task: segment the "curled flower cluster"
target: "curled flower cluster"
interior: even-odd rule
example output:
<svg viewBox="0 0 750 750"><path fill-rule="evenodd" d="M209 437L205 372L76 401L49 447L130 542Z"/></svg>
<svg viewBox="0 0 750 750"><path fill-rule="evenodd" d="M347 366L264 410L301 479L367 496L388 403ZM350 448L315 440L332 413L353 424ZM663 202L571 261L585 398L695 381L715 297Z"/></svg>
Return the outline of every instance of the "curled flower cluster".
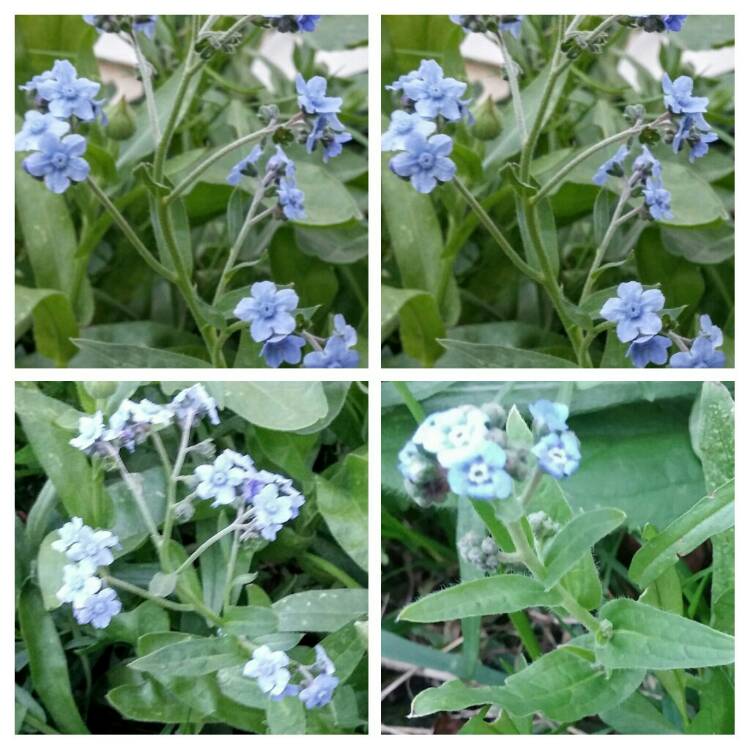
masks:
<svg viewBox="0 0 750 750"><path fill-rule="evenodd" d="M25 112L23 127L15 136L15 150L34 152L23 160L22 166L29 175L44 182L49 191L59 194L64 193L73 182L81 182L89 176L90 166L83 156L87 146L86 140L81 134L70 134L72 121L90 122L103 115L101 101L95 99L101 84L79 76L74 66L68 60L57 60L52 68L34 77L20 88L33 96L37 108Z"/></svg>
<svg viewBox="0 0 750 750"><path fill-rule="evenodd" d="M481 33L490 32L507 31L517 38L520 36L523 15L506 15L501 16L495 15L450 15L449 17L452 22L460 26L467 32Z"/></svg>
<svg viewBox="0 0 750 750"><path fill-rule="evenodd" d="M261 354L270 367L279 367L282 363L298 364L302 361L304 367L325 368L342 368L357 367L360 355L353 349L358 339L355 329L346 323L343 315L338 314L333 317L333 334L327 339L320 338L299 327L297 320L299 297L293 289L285 288L279 289L271 280L252 283L249 296L242 299L233 310L236 318L250 324L250 335L253 340L263 344ZM302 358L302 348L308 343L313 349Z"/></svg>
<svg viewBox="0 0 750 750"><path fill-rule="evenodd" d="M153 39L156 29L157 15L135 15L131 16L123 15L83 15L84 21L95 28L100 33L142 33L150 39Z"/></svg>
<svg viewBox="0 0 750 750"><path fill-rule="evenodd" d="M340 681L335 675L335 666L322 645L315 645L315 660L312 665L306 666L298 662L293 662L284 651L274 651L264 644L253 651L252 658L243 667L243 675L256 680L260 689L273 700L281 700L287 697L297 697L309 709L319 708L329 704Z"/></svg>
<svg viewBox="0 0 750 750"><path fill-rule="evenodd" d="M644 367L649 364L664 365L669 360L670 367L687 368L711 368L722 367L725 362L725 355L717 349L724 343L721 329L713 324L708 314L699 317L699 332L692 341L671 330L666 331L667 335L661 335L664 324L663 317L669 314L664 310L665 298L659 289L644 290L639 281L622 282L617 289L617 296L607 300L599 312L603 319L616 324L616 333L619 340L629 344L627 355L636 367ZM669 358L668 351L673 344L680 350Z"/></svg>
<svg viewBox="0 0 750 750"><path fill-rule="evenodd" d="M106 628L113 617L122 610L122 605L114 590L104 585L102 580L97 574L98 569L109 565L114 561L112 550L119 545L118 537L108 530L94 529L84 523L80 517L74 517L57 531L59 538L52 543L52 548L65 554L69 562L63 567L63 584L56 594L61 603L72 604L74 617L79 624L89 624L98 629Z"/></svg>
<svg viewBox="0 0 750 750"><path fill-rule="evenodd" d="M488 536L481 537L477 532L470 531L460 539L457 546L460 557L489 575L496 572L500 561L498 548L492 537Z"/></svg>
<svg viewBox="0 0 750 750"><path fill-rule="evenodd" d="M513 492L513 480L522 481L528 476L531 461L536 457L538 469L559 479L571 475L578 467L580 460L580 446L574 433L567 428L567 406L540 401L532 406L535 434L539 439L530 452L525 447L512 444L505 429L506 412L495 404L487 404L480 408L467 405L432 414L420 425L411 439L399 453L399 470L404 478L407 493L422 507L445 501L448 492L478 500L490 501L509 498Z"/></svg>
<svg viewBox="0 0 750 750"><path fill-rule="evenodd" d="M219 420L215 401L200 383L180 391L168 405L159 405L143 398L138 404L128 399L124 400L110 418L106 425L101 411L79 418L79 434L69 441L71 445L89 455L103 457L116 455L123 447L132 453L136 447L146 441L151 434L170 425L176 420L180 425L191 424L207 415L214 426Z"/></svg>
<svg viewBox="0 0 750 750"><path fill-rule="evenodd" d="M455 122L470 116L467 106L469 101L462 99L468 85L451 77L445 77L439 64L433 60L422 60L418 69L402 76L386 89L402 93L402 110L392 113L390 125L383 137L382 150L401 152L390 160L389 166L392 172L403 179L408 179L419 193L430 193L441 182L450 181L455 176L456 165L449 157L453 147L452 139L446 134L435 132L443 122Z"/></svg>
<svg viewBox="0 0 750 750"><path fill-rule="evenodd" d="M304 496L294 488L291 480L278 474L257 469L251 457L231 450L226 450L211 463L197 466L194 473L195 493L199 499L212 500L212 507L233 506L238 510L236 525L242 539L261 537L272 542L285 523L296 518L305 500Z"/></svg>

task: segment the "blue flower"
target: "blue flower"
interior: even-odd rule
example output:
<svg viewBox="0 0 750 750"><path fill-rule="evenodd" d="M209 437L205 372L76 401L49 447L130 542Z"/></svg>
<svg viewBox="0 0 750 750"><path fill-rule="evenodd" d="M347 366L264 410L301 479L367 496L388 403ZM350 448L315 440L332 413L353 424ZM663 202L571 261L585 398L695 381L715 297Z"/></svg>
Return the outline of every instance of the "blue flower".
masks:
<svg viewBox="0 0 750 750"><path fill-rule="evenodd" d="M460 98L465 92L467 84L450 77L445 78L441 67L433 60L423 60L418 70L418 77L405 81L403 87L405 95L415 103L416 112L423 117L432 119L441 116L450 121L461 120L462 114Z"/></svg>
<svg viewBox="0 0 750 750"><path fill-rule="evenodd" d="M66 551L67 558L76 563L90 563L94 568L110 565L113 561L112 549L119 545L119 538L110 531L101 529L95 530L85 525L79 532L76 540Z"/></svg>
<svg viewBox="0 0 750 750"><path fill-rule="evenodd" d="M398 151L405 150L408 136L416 132L426 138L436 131L436 124L430 120L425 119L418 114L398 110L391 113L391 120L388 130L382 135L382 151Z"/></svg>
<svg viewBox="0 0 750 750"><path fill-rule="evenodd" d="M95 452L97 443L103 439L105 429L102 411L97 411L94 415L90 416L81 417L78 423L79 435L69 441L70 445L78 449L87 453Z"/></svg>
<svg viewBox="0 0 750 750"><path fill-rule="evenodd" d="M350 368L357 367L359 360L359 354L354 350L350 349L346 342L341 336L333 335L325 343L323 350L310 352L304 357L303 366L307 368Z"/></svg>
<svg viewBox="0 0 750 750"><path fill-rule="evenodd" d="M398 470L405 479L415 484L419 484L434 474L435 468L434 460L429 459L417 446L414 442L410 440L404 446L398 453Z"/></svg>
<svg viewBox="0 0 750 750"><path fill-rule="evenodd" d="M663 15L662 19L667 30L677 32L681 31L683 25L688 15Z"/></svg>
<svg viewBox="0 0 750 750"><path fill-rule="evenodd" d="M660 179L662 169L660 161L654 157L649 148L644 144L640 155L636 157L633 163L633 171L641 173L641 178L652 176Z"/></svg>
<svg viewBox="0 0 750 750"><path fill-rule="evenodd" d="M570 477L577 469L581 461L580 444L575 434L571 430L561 433L551 433L542 438L533 448L532 452L537 456L540 469L557 479Z"/></svg>
<svg viewBox="0 0 750 750"><path fill-rule="evenodd" d="M430 415L418 428L413 437L413 442L428 453L435 454L440 464L445 468L450 469L452 465L475 455L485 443L488 431L488 416L481 410L472 406L465 406L450 409Z"/></svg>
<svg viewBox="0 0 750 750"><path fill-rule="evenodd" d="M320 15L298 15L296 18L300 31L307 32L311 32L315 31L318 23L322 16Z"/></svg>
<svg viewBox="0 0 750 750"><path fill-rule="evenodd" d="M326 705L331 701L334 692L340 680L334 676L326 674L320 674L311 681L300 691L299 696L307 709L319 708Z"/></svg>
<svg viewBox="0 0 750 750"><path fill-rule="evenodd" d="M706 113L709 101L707 97L692 97L693 81L689 76L679 76L673 83L666 72L662 78L662 87L664 95L664 104L673 114L691 114Z"/></svg>
<svg viewBox="0 0 750 750"><path fill-rule="evenodd" d="M31 80L22 85L21 84L18 89L31 93L37 94L40 85L46 81L53 78L53 72L49 70L40 74L33 76Z"/></svg>
<svg viewBox="0 0 750 750"><path fill-rule="evenodd" d="M49 112L57 118L67 118L74 116L81 120L86 121L95 119L96 115L94 98L100 88L100 84L85 78L78 78L75 67L68 60L57 60L52 68L50 76L38 82L36 89L38 96L48 102Z"/></svg>
<svg viewBox="0 0 750 750"><path fill-rule="evenodd" d="M75 607L82 607L91 596L100 590L103 581L95 575L96 568L89 562L85 561L74 565L65 565L63 569L63 584L56 594L57 599L62 603L70 603Z"/></svg>
<svg viewBox="0 0 750 750"><path fill-rule="evenodd" d="M263 692L272 696L277 696L283 693L289 682L291 677L288 667L290 658L282 651L272 651L267 645L262 645L253 651L252 658L243 668L243 675L257 680L258 685Z"/></svg>
<svg viewBox="0 0 750 750"><path fill-rule="evenodd" d="M304 338L293 334L270 337L265 341L261 350L261 355L270 367L276 368L285 362L291 364L299 364L302 357L301 350L305 343Z"/></svg>
<svg viewBox="0 0 750 750"><path fill-rule="evenodd" d="M299 72L295 80L299 106L308 114L334 114L340 112L343 101L342 97L332 97L326 96L327 80L321 76L314 76L307 83Z"/></svg>
<svg viewBox="0 0 750 750"><path fill-rule="evenodd" d="M688 15L659 15L655 16L649 15L638 15L634 17L644 21L640 25L647 31L672 31L677 32L681 31L683 25Z"/></svg>
<svg viewBox="0 0 750 750"><path fill-rule="evenodd" d="M316 659L313 667L321 673L331 675L335 673L335 666L333 662L327 654L324 647L320 644L317 644L314 648Z"/></svg>
<svg viewBox="0 0 750 750"><path fill-rule="evenodd" d="M406 84L412 81L419 79L419 75L418 71L410 71L410 72L402 75L394 82L385 86L385 89L396 92L403 91Z"/></svg>
<svg viewBox="0 0 750 750"><path fill-rule="evenodd" d="M448 471L448 480L451 491L458 495L483 500L504 499L512 493L512 479L504 469L507 460L505 452L498 444L486 440L481 446L476 454L454 463Z"/></svg>
<svg viewBox="0 0 750 750"><path fill-rule="evenodd" d="M290 220L302 220L306 215L304 205L304 192L298 188L295 177L288 174L280 180L277 193L279 204L285 217Z"/></svg>
<svg viewBox="0 0 750 750"><path fill-rule="evenodd" d="M270 15L266 18L273 19L271 25L280 32L312 32L316 30L317 25L322 17L321 15Z"/></svg>
<svg viewBox="0 0 750 750"><path fill-rule="evenodd" d="M80 624L89 624L98 629L106 628L113 617L121 612L122 604L118 598L116 592L111 588L104 588L87 599L81 607L75 607L73 611L76 621Z"/></svg>
<svg viewBox="0 0 750 750"><path fill-rule="evenodd" d="M308 153L312 153L320 142L323 146L323 162L327 163L329 159L340 155L343 150L343 144L352 140L351 134L343 130L343 126L335 115L319 115L315 120L306 141L306 149Z"/></svg>
<svg viewBox="0 0 750 750"><path fill-rule="evenodd" d="M661 180L657 177L647 178L643 192L646 205L648 206L650 215L656 220L667 220L673 217L671 209L671 193L665 189Z"/></svg>
<svg viewBox="0 0 750 750"><path fill-rule="evenodd" d="M64 193L73 182L80 182L87 178L91 167L82 156L86 150L86 139L79 135L67 135L60 139L51 133L46 133L40 139L39 150L24 159L23 168L32 176L43 180L47 188L51 191L58 194Z"/></svg>
<svg viewBox="0 0 750 750"><path fill-rule="evenodd" d="M699 331L699 336L707 338L715 348L721 346L723 343L723 334L720 328L712 323L710 316L706 314L702 314L699 319L700 330Z"/></svg>
<svg viewBox="0 0 750 750"><path fill-rule="evenodd" d="M710 126L702 115L686 115L678 120L678 128L673 138L672 145L674 153L678 153L686 143L690 148L689 159L691 163L707 154L709 149L709 144L718 140L717 134L710 130Z"/></svg>
<svg viewBox="0 0 750 750"><path fill-rule="evenodd" d="M243 298L237 305L234 310L235 317L251 324L250 334L254 341L261 342L276 336L292 334L297 324L294 317L299 301L298 295L291 289L278 289L275 283L268 281L262 281L253 283L250 289L250 297Z"/></svg>
<svg viewBox="0 0 750 750"><path fill-rule="evenodd" d="M650 336L658 334L662 327L662 322L660 317L657 313L662 310L665 302L664 294L658 289L644 290L640 282L632 281L619 284L617 291L617 296L606 301L600 312L601 317L609 321L617 323L617 336L621 342L628 342L645 335Z"/></svg>
<svg viewBox="0 0 750 750"><path fill-rule="evenodd" d="M624 175L623 163L629 152L627 145L621 145L614 155L599 166L592 180L596 184L600 186L604 185L609 175L620 176Z"/></svg>
<svg viewBox="0 0 750 750"><path fill-rule="evenodd" d="M254 166L262 155L263 151L260 145L256 145L247 156L242 159L233 166L228 174L226 179L227 183L233 186L237 186L243 176L254 176L256 173Z"/></svg>
<svg viewBox="0 0 750 750"><path fill-rule="evenodd" d="M299 511L305 502L305 497L298 491L294 487L291 479L264 470L253 472L244 483L242 493L247 504L255 504L255 499L266 486L273 485L278 493L289 501L290 507L290 519L294 519L299 515Z"/></svg>
<svg viewBox="0 0 750 750"><path fill-rule="evenodd" d="M185 425L188 420L192 422L205 416L209 416L209 420L214 426L219 424L219 419L216 400L209 395L202 384L196 384L179 392L168 406L180 424Z"/></svg>
<svg viewBox="0 0 750 750"><path fill-rule="evenodd" d="M551 431L564 431L568 429L567 422L569 415L569 407L565 404L555 402L551 402L545 399L540 399L530 405L529 409L532 416L539 425L546 428Z"/></svg>
<svg viewBox="0 0 750 750"><path fill-rule="evenodd" d="M231 455L222 454L211 464L197 466L194 473L199 482L196 489L196 494L203 500L213 498L212 507L232 504L241 492L241 488L248 475L247 469L237 466Z"/></svg>
<svg viewBox="0 0 750 750"><path fill-rule="evenodd" d="M667 351L672 343L669 338L661 335L647 336L639 337L632 341L627 351L627 355L632 361L634 366L638 368L646 367L650 363L658 365L663 365L667 362L668 356Z"/></svg>
<svg viewBox="0 0 750 750"><path fill-rule="evenodd" d="M73 517L71 521L67 522L57 531L59 538L51 543L52 548L60 552L65 552L74 544L78 542L84 528L89 529L91 528L85 525L80 517Z"/></svg>
<svg viewBox="0 0 750 750"><path fill-rule="evenodd" d="M252 503L255 511L254 520L255 529L266 541L274 541L283 524L292 519L294 515L292 498L287 494L280 492L276 484L271 483L265 485L254 497Z"/></svg>
<svg viewBox="0 0 750 750"><path fill-rule="evenodd" d="M679 352L672 355L670 362L670 366L674 368L719 368L724 366L725 362L725 356L722 352L715 350L714 346L709 338L705 336L699 336L694 340L689 352Z"/></svg>
<svg viewBox="0 0 750 750"><path fill-rule="evenodd" d="M391 159L389 166L394 173L403 178L409 178L413 187L420 193L430 193L436 186L438 181L445 182L454 178L456 170L456 165L448 156L452 150L453 144L450 137L443 134L433 135L428 139L416 132L410 135L406 141L406 151L400 153Z"/></svg>
<svg viewBox="0 0 750 750"><path fill-rule="evenodd" d="M48 133L58 138L64 136L70 129L69 123L59 119L48 113L43 114L35 110L30 110L25 113L22 129L15 135L15 151L34 151L40 149L42 136Z"/></svg>
<svg viewBox="0 0 750 750"><path fill-rule="evenodd" d="M277 145L275 154L270 157L266 165L266 174L283 174L290 177L294 177L296 173L296 166L293 160L288 157L281 146Z"/></svg>
<svg viewBox="0 0 750 750"><path fill-rule="evenodd" d="M120 16L114 15L83 15L82 18L88 24L96 28L99 33L118 33L122 31L126 31L130 28L132 22L132 31L137 32L144 33L148 38L153 39L155 33L157 16L153 15Z"/></svg>

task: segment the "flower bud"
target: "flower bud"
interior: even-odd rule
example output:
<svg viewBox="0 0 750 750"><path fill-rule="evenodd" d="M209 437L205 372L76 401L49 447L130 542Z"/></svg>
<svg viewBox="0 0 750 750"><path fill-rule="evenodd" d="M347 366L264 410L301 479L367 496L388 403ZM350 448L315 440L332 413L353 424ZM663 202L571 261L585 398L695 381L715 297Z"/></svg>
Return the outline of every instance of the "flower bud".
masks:
<svg viewBox="0 0 750 750"><path fill-rule="evenodd" d="M490 427L502 428L505 424L507 417L506 411L501 405L494 402L489 402L480 406L481 411L488 417Z"/></svg>
<svg viewBox="0 0 750 750"><path fill-rule="evenodd" d="M495 138L501 133L502 127L502 123L497 108L489 96L479 108L473 128L473 135L480 140L485 141L491 140Z"/></svg>
<svg viewBox="0 0 750 750"><path fill-rule="evenodd" d="M516 449L506 449L506 463L505 470L511 477L517 481L523 481L528 477L531 465L529 451L524 448L518 448Z"/></svg>
<svg viewBox="0 0 750 750"><path fill-rule="evenodd" d="M102 399L106 399L115 394L117 387L117 383L110 381L91 381L83 383L84 389L92 398L97 400Z"/></svg>
<svg viewBox="0 0 750 750"><path fill-rule="evenodd" d="M107 136L112 139L118 141L126 140L132 136L136 129L135 113L134 112L124 97L119 100L119 101L108 116L108 123L105 131Z"/></svg>

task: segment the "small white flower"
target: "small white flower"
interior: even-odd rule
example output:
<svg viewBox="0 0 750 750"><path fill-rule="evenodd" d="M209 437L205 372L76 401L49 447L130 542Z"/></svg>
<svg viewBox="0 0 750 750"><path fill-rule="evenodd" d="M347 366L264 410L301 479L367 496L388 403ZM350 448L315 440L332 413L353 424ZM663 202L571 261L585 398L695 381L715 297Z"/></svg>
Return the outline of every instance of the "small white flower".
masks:
<svg viewBox="0 0 750 750"><path fill-rule="evenodd" d="M103 415L101 411L97 411L94 415L79 418L79 435L69 441L72 446L86 452L98 440L103 437L104 429Z"/></svg>
<svg viewBox="0 0 750 750"><path fill-rule="evenodd" d="M64 603L71 603L75 607L83 607L89 597L98 592L102 584L101 579L94 575L96 570L93 564L87 560L83 560L79 564L65 565L63 572L63 585L56 594L57 598Z"/></svg>

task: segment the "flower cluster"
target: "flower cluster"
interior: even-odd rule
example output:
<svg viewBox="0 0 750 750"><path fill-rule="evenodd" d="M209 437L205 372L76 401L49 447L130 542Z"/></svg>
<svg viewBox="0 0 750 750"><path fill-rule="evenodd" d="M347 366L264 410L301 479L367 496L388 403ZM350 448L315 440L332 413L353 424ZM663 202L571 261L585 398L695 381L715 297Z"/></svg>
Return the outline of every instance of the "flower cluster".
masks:
<svg viewBox="0 0 750 750"><path fill-rule="evenodd" d="M202 500L212 500L212 507L232 506L238 509L237 527L243 539L259 537L272 542L285 523L296 518L305 500L304 496L294 488L291 479L257 468L250 456L231 450L226 450L211 463L197 466L194 473L195 495Z"/></svg>
<svg viewBox="0 0 750 750"><path fill-rule="evenodd" d="M113 617L121 611L122 605L114 589L104 586L102 579L97 574L98 569L109 565L114 561L112 550L119 545L119 539L109 530L95 530L84 524L82 518L74 517L57 531L59 538L52 543L52 548L66 555L68 562L63 569L63 584L56 594L60 603L68 603L72 605L75 619L80 624L90 624L97 629L106 628Z"/></svg>
<svg viewBox="0 0 750 750"><path fill-rule="evenodd" d="M527 477L535 456L538 469L559 479L570 476L578 467L581 457L578 439L566 424L568 410L566 406L545 401L539 401L531 407L534 431L537 441L531 451L510 441L506 428L506 413L498 404L486 404L481 407L466 405L433 414L424 420L398 455L399 470L403 477L407 493L422 507L445 501L448 492L478 500L488 501L508 499L513 493L513 480L524 481Z"/></svg>
<svg viewBox="0 0 750 750"><path fill-rule="evenodd" d="M492 537L488 536L482 537L475 532L471 531L463 536L459 541L457 546L459 554L464 560L488 574L492 574L496 572L500 562L499 555L499 550Z"/></svg>
<svg viewBox="0 0 750 750"><path fill-rule="evenodd" d="M335 666L322 645L315 645L315 662L309 666L292 661L284 651L274 651L264 644L253 651L252 659L246 663L243 669L244 676L255 679L260 689L273 700L281 700L287 697L297 697L308 710L323 707L331 701L339 680L335 675Z"/></svg>
<svg viewBox="0 0 750 750"><path fill-rule="evenodd" d="M311 32L315 31L322 15L270 15L268 16L256 16L252 18L253 22L257 25L263 27L270 27L281 33Z"/></svg>
<svg viewBox="0 0 750 750"><path fill-rule="evenodd" d="M95 28L100 33L142 33L150 39L153 39L156 29L157 15L135 15L131 16L113 15L83 15L84 21Z"/></svg>
<svg viewBox="0 0 750 750"><path fill-rule="evenodd" d="M101 411L79 418L79 435L70 440L71 445L89 455L102 457L115 456L123 447L132 453L136 447L146 441L151 434L172 424L175 420L183 426L208 416L212 424L218 424L218 415L215 401L200 383L181 391L168 405L158 405L144 398L137 403L128 399L124 400L105 425L104 417Z"/></svg>
<svg viewBox="0 0 750 750"><path fill-rule="evenodd" d="M704 116L707 111L709 102L707 97L696 97L692 95L694 81L688 76L681 76L672 81L665 72L662 79L662 88L664 96L664 104L672 116L672 125L675 132L669 131L668 136L671 140L673 150L676 155L686 145L689 149L689 161L692 162L708 154L709 144L716 141L718 137L711 129Z"/></svg>
<svg viewBox="0 0 750 750"><path fill-rule="evenodd" d="M311 153L320 145L323 150L323 159L324 163L342 153L343 144L352 140L351 134L346 131L338 116L344 100L340 97L326 96L327 80L321 76L315 76L307 81L298 73L295 82L299 106L305 117L308 133L305 142L307 152Z"/></svg>
<svg viewBox="0 0 750 750"><path fill-rule="evenodd" d="M623 20L626 25L631 25L650 33L662 33L666 31L680 32L688 15L637 15L630 17L625 17Z"/></svg>
<svg viewBox="0 0 750 750"><path fill-rule="evenodd" d="M483 33L490 32L507 31L517 38L520 36L523 15L507 15L502 16L486 15L478 15L474 16L468 15L450 15L449 17L452 22L461 26L466 32Z"/></svg>
<svg viewBox="0 0 750 750"><path fill-rule="evenodd" d="M386 89L402 93L402 110L392 113L390 125L383 137L382 150L400 152L388 163L392 172L403 179L408 179L419 193L430 193L441 182L450 181L455 176L456 165L449 157L453 147L452 139L447 134L433 134L443 122L455 122L470 116L467 108L468 100L461 99L468 85L451 77L444 77L442 69L435 60L422 60L418 69L402 76Z"/></svg>
<svg viewBox="0 0 750 750"><path fill-rule="evenodd" d="M671 330L665 331L667 335L662 335L665 298L659 289L643 289L642 285L635 281L621 283L617 289L617 296L607 300L599 312L603 319L616 324L616 335L621 342L629 344L627 355L636 367L644 367L649 364L664 365L669 360L670 367L687 368L715 368L724 366L725 356L718 348L723 344L723 335L720 329L714 325L708 315L700 315L698 335L691 341ZM669 358L668 350L674 344L680 349Z"/></svg>
<svg viewBox="0 0 750 750"><path fill-rule="evenodd" d="M249 296L241 299L234 309L234 316L250 325L250 335L253 340L263 344L261 354L270 367L279 367L282 363L298 364L302 361L304 367L325 368L343 368L356 367L359 362L359 355L353 348L358 340L356 332L339 313L333 317L333 333L327 340L318 337L299 327L297 320L299 297L293 289L287 288L279 289L271 280L252 283ZM302 358L302 348L308 343L313 349Z"/></svg>
<svg viewBox="0 0 750 750"><path fill-rule="evenodd" d="M69 134L72 121L90 122L102 115L102 102L95 99L101 84L79 76L74 66L68 60L57 60L52 68L34 77L20 88L33 96L37 108L25 112L23 127L15 136L15 151L33 151L23 162L23 168L29 175L44 182L49 191L60 194L64 193L73 182L81 182L88 177L90 166L83 156L87 146L85 138L78 134Z"/></svg>

